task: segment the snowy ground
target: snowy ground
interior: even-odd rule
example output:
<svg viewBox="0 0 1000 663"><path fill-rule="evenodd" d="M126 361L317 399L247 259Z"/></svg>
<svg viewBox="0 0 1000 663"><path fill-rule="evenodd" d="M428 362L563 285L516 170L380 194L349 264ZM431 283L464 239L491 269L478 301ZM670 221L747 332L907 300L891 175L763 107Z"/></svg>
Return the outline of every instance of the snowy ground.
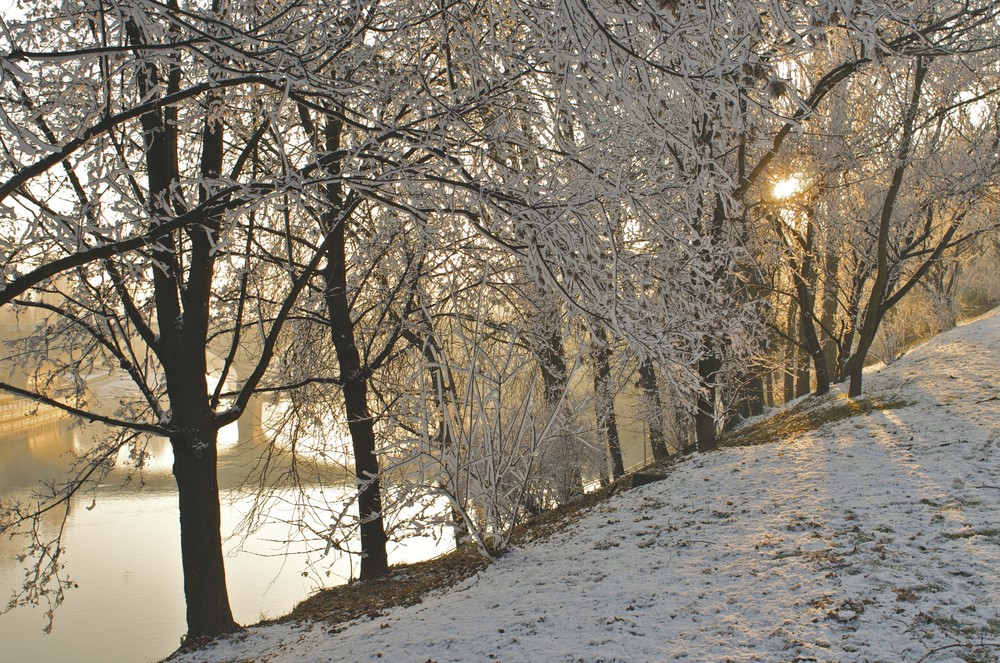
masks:
<svg viewBox="0 0 1000 663"><path fill-rule="evenodd" d="M1000 322L995 313L916 348L894 365L867 376L866 393L896 405L828 425L793 442L728 450L686 460L665 480L613 498L545 542L515 550L478 575L415 606L334 628L324 624L277 625L251 629L248 634L179 659L183 661L316 661L545 661L990 661L1000 658Z"/></svg>

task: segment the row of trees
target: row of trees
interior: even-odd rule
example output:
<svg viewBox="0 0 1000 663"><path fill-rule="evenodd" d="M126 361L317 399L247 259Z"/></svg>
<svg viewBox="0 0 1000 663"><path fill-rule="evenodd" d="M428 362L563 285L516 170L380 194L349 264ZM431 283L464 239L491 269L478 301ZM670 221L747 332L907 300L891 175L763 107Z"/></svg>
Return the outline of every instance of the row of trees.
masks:
<svg viewBox="0 0 1000 663"><path fill-rule="evenodd" d="M996 60L990 52L952 58L924 55L908 59L895 68L885 66L860 80L843 84L827 101L829 112L809 124L810 132L797 140L789 174L798 173L785 197L761 201L759 213L772 234L762 236L759 251L777 250L784 260L775 261L767 278L772 292L779 293L774 310L787 310L787 319L771 323L776 333L800 355L799 370L789 367L788 380L797 380L794 396L809 390L811 364L816 393L824 393L832 381L850 379L849 395L861 395L862 371L885 316L920 283L941 314L938 330L956 324L957 270L989 250L996 229L998 129L996 113ZM862 127L850 110L860 106L875 111ZM961 74L970 70L978 73L970 80ZM952 275L948 287L942 280L946 271Z"/></svg>
<svg viewBox="0 0 1000 663"><path fill-rule="evenodd" d="M189 637L233 632L219 532L218 433L267 395L280 402L247 482L260 497L260 512L292 490L304 511L316 509L311 488L330 480L322 460L337 453L336 419L349 435L357 485L353 521L360 533L361 578L383 575L390 514L437 494L452 506L443 517L493 555L523 516L625 473L614 395L630 384L643 398L652 454L658 459L687 446L689 425L701 450L710 449L731 413L771 399L776 348L792 375L810 360L817 392L849 375L852 395L860 394L862 369L882 320L899 301L975 238L991 237L997 173L997 8L992 1L896 2L889 0L671 2L466 0L290 1L78 0L32 7L23 21L4 21L0 110L0 306L43 314L5 358L36 379L0 388L108 426L107 440L77 457L67 478L31 500L0 504L0 533L25 533L36 565L13 603L61 602L61 549L31 523L105 480L116 462L141 475L149 435L169 438L178 490ZM127 375L136 395L110 410L89 406L88 374ZM352 516L335 508L329 530L312 530L321 548L344 547ZM794 183L782 199L773 188L782 179Z"/></svg>

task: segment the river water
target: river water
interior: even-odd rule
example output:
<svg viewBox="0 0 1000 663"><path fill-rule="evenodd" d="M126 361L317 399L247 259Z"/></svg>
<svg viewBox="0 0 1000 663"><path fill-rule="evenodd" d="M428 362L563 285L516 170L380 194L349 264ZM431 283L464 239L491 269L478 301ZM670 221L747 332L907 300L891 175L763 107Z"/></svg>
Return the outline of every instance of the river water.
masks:
<svg viewBox="0 0 1000 663"><path fill-rule="evenodd" d="M57 609L51 634L42 632L47 622L44 609L18 608L0 616L0 660L58 663L157 661L176 649L185 630L177 504L169 469L171 461L168 443L153 440L154 454L146 486L121 488L113 476L108 486L101 488L95 501L89 495L72 504L64 532L66 573L79 587L68 590L64 604ZM282 615L318 588L344 583L356 574L348 557L311 552L311 566L306 544L286 544L294 535L287 524L272 521L248 537L231 536L252 504L252 499L234 490L223 491L223 533L227 555L227 579L234 616L243 625ZM65 470L68 454L87 445L93 432L61 422L0 433L0 500L27 495L43 477L54 477ZM16 558L24 542L0 537L0 609L21 582L25 571ZM446 537L416 536L390 548L390 563L428 559L453 547ZM221 434L220 474L236 476L247 461L235 424ZM350 487L326 488L323 497L333 502L348 500ZM56 528L59 518L44 523L45 527Z"/></svg>

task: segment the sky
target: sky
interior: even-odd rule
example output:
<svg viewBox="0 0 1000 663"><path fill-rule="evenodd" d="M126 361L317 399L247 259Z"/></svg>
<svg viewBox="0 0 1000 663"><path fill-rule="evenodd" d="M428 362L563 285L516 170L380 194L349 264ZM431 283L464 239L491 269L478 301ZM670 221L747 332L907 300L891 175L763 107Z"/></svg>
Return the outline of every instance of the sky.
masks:
<svg viewBox="0 0 1000 663"><path fill-rule="evenodd" d="M24 13L14 5L16 5L16 0L0 0L0 14L5 19L20 18Z"/></svg>

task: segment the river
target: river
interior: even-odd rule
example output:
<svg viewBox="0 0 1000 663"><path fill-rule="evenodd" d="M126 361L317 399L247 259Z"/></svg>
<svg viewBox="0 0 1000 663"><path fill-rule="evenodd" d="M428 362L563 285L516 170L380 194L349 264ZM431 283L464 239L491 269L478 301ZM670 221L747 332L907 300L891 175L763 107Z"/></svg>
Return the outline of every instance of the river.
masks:
<svg viewBox="0 0 1000 663"><path fill-rule="evenodd" d="M45 609L20 607L0 616L0 660L88 663L157 661L176 649L185 630L176 494L169 471L171 461L168 443L154 439L151 468L144 487L116 485L121 478L113 475L94 501L89 495L73 502L64 531L66 574L78 586L67 591L65 602L56 611L52 633L44 634ZM289 525L272 521L248 537L231 536L253 502L251 498L230 487L223 494L223 527L230 598L236 620L244 625L287 613L295 604L320 587L344 583L357 573L346 556L313 552L310 566L305 544L284 544L290 537ZM94 431L62 421L0 433L0 500L26 495L45 477L54 477L64 470L69 452L85 447ZM0 608L21 583L24 570L16 558L24 540L0 538ZM453 547L447 537L408 537L403 544L390 547L390 563L431 558ZM220 474L231 487L247 462L235 423L220 435ZM336 503L348 499L350 487L326 487L323 497ZM55 528L59 520L49 519L43 526Z"/></svg>

